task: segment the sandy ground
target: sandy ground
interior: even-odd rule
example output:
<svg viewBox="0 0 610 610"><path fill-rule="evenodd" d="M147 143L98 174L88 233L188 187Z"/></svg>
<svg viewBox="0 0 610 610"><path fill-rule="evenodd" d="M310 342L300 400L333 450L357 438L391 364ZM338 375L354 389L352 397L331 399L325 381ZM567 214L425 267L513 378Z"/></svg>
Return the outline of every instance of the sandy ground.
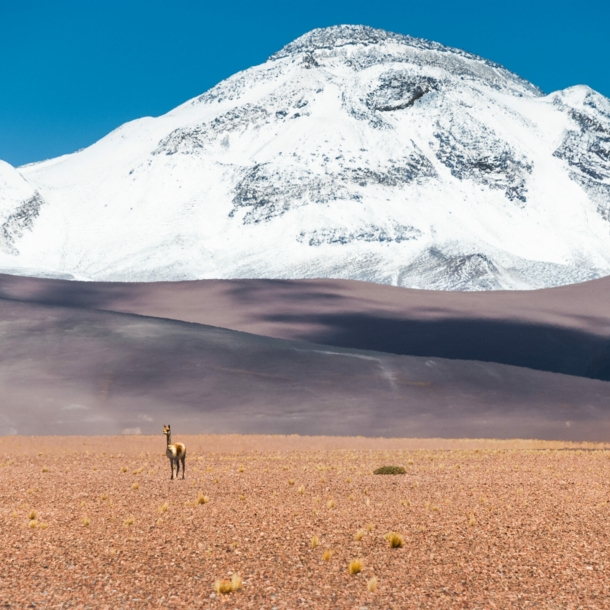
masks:
<svg viewBox="0 0 610 610"><path fill-rule="evenodd" d="M163 436L152 437L4 437L0 439L0 606L10 608L137 608L150 607L290 609L299 608L607 608L610 597L609 502L610 451L601 446L533 441L422 440L279 437L178 437L187 444L187 479L170 481ZM214 582L236 573L243 579L241 590L223 595L214 592ZM386 464L404 465L406 475L374 476L372 470ZM389 531L402 534L404 546L392 549L384 537ZM359 575L350 575L347 564L361 558L364 567ZM378 587L371 593L367 586L375 576Z"/></svg>

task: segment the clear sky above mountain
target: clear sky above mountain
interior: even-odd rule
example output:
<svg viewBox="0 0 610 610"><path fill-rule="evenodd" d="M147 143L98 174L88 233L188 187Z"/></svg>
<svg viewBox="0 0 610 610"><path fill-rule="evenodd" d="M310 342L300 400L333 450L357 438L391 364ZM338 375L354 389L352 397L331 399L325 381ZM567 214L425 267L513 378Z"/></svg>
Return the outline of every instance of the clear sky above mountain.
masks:
<svg viewBox="0 0 610 610"><path fill-rule="evenodd" d="M433 40L475 53L504 65L548 92L577 84L585 84L610 97L610 35L610 3L603 0L559 1L514 0L508 3L485 0L430 0L426 1L387 0L383 3L353 0L310 0L306 2L197 2L190 0L106 0L102 1L62 0L0 0L0 158L17 165L68 153L89 145L125 121L148 115L156 116L199 94L235 72L265 61L274 51L313 28L349 23L362 24Z"/></svg>

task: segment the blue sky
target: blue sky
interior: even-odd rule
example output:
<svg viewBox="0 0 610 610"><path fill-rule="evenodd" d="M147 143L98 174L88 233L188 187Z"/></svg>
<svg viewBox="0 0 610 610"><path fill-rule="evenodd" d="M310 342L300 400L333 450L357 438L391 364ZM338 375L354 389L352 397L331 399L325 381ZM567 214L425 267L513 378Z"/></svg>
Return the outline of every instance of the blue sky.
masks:
<svg viewBox="0 0 610 610"><path fill-rule="evenodd" d="M313 28L347 23L368 25L433 40L464 49L502 64L548 92L576 84L587 84L610 98L610 3L606 0L555 1L517 0L386 0L378 2L352 0L285 2L198 2L191 0L0 0L0 158L17 165L68 153L91 144L122 123L142 116L162 114L241 69L260 63L285 44Z"/></svg>

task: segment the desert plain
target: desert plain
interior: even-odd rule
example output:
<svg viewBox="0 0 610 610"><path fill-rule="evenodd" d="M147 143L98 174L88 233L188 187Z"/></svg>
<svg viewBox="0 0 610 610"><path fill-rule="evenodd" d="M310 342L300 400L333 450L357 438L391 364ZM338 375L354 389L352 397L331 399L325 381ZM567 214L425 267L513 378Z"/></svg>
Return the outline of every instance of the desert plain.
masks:
<svg viewBox="0 0 610 610"><path fill-rule="evenodd" d="M245 608L261 609L328 608L607 608L610 597L610 446L605 444L511 440L504 441L241 435L182 435L175 429L173 439L187 444L186 479L171 480L163 436L71 437L0 437L0 606L6 608ZM404 466L403 475L374 475L373 470L384 465ZM232 581L235 590L220 594L218 584ZM362 562L360 572L351 575L348 565L355 560ZM398 534L396 549L387 541L390 533Z"/></svg>

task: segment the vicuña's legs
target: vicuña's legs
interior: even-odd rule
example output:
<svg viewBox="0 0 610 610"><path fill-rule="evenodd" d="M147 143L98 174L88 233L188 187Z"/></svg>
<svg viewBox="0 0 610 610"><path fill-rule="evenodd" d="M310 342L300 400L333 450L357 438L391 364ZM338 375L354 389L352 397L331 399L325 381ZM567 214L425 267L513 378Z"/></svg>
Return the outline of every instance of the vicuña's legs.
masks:
<svg viewBox="0 0 610 610"><path fill-rule="evenodd" d="M176 478L179 478L180 468L180 460L179 458L175 458L176 468Z"/></svg>
<svg viewBox="0 0 610 610"><path fill-rule="evenodd" d="M174 460L172 459L168 460L170 461L171 475L171 479L174 479Z"/></svg>
<svg viewBox="0 0 610 610"><path fill-rule="evenodd" d="M182 459L181 457L182 465L182 479L186 478L185 477L185 455L183 455Z"/></svg>

